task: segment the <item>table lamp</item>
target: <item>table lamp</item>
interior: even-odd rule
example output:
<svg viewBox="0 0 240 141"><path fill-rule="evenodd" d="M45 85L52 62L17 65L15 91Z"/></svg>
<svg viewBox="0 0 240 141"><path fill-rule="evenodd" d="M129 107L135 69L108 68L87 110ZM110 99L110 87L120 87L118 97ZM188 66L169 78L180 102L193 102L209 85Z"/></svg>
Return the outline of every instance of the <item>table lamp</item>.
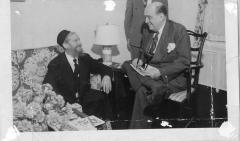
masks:
<svg viewBox="0 0 240 141"><path fill-rule="evenodd" d="M100 46L103 47L102 52L103 64L108 65L108 66L112 65L112 47L118 45L119 43L119 33L118 26L109 24L105 24L105 25L98 26L96 32L96 37L95 44Z"/></svg>

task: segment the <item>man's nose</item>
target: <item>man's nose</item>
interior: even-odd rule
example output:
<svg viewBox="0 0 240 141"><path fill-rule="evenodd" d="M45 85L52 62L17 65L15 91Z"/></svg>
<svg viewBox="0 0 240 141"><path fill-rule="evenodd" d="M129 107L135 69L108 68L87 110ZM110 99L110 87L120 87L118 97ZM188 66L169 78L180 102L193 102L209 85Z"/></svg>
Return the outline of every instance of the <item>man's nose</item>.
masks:
<svg viewBox="0 0 240 141"><path fill-rule="evenodd" d="M81 46L81 41L77 41L78 46Z"/></svg>
<svg viewBox="0 0 240 141"><path fill-rule="evenodd" d="M146 16L145 21L146 24L147 22L148 24L149 20Z"/></svg>
<svg viewBox="0 0 240 141"><path fill-rule="evenodd" d="M82 45L81 42L80 44L79 42L78 47L80 47L81 49Z"/></svg>

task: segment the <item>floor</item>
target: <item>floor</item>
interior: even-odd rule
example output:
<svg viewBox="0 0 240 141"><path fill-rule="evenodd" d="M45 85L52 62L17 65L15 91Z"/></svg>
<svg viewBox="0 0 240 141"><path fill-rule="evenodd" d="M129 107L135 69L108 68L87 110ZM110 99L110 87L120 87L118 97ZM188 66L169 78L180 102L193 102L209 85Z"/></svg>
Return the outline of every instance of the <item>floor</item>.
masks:
<svg viewBox="0 0 240 141"><path fill-rule="evenodd" d="M163 119L156 119L152 121L152 128L156 128L154 129L161 128L203 128L220 127L221 123L227 120L227 111L226 107L227 101L227 92L225 91L220 91L218 92L213 88L208 87L203 85L199 85L195 93L193 93L191 98L192 100L192 107L194 112L192 114L193 116L186 118ZM115 115L114 119L111 123L113 129L118 130L124 129L128 129L130 118L131 120L131 115L134 98L134 92L130 91L128 91L128 95L125 99L121 99L119 103L124 103L119 105L118 104L118 109ZM211 92L213 96L214 114L214 119L212 118L211 120L210 115L211 104L210 100ZM162 126L162 121L166 121L168 122L170 126ZM176 108L172 107L171 109L178 109Z"/></svg>

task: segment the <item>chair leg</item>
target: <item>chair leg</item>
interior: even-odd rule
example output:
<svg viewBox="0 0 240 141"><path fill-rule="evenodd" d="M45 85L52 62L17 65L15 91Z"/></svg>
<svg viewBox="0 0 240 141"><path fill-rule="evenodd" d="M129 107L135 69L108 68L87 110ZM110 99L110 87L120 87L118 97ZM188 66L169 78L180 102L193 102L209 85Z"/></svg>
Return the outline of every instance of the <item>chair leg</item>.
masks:
<svg viewBox="0 0 240 141"><path fill-rule="evenodd" d="M187 124L186 124L184 128L188 128L190 124L191 124L194 119L194 118L193 116Z"/></svg>

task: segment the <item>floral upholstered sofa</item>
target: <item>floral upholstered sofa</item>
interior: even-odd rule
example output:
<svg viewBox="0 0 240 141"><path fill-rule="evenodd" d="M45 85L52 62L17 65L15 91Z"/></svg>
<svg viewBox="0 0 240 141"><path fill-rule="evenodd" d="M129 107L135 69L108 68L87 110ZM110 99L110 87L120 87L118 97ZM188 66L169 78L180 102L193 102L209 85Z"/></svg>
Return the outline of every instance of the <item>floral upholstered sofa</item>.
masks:
<svg viewBox="0 0 240 141"><path fill-rule="evenodd" d="M54 58L60 53L64 51L60 46L51 46L49 47L33 49L12 50L11 54L12 60L12 86L13 108L13 122L19 131L25 132L40 131L59 130L83 130L96 129L96 121L100 121L98 125L102 125L104 122L97 118L90 116L84 115L82 118L78 113L83 113L81 105L77 104L66 104L62 96L57 94L53 91L51 86L47 84L42 85L44 78L48 68L47 67L50 61ZM96 74L91 76L90 81L92 89L100 90L101 76ZM74 122L82 123L75 127L73 126L77 124L69 122L74 119L78 120ZM106 123L102 129L109 129L107 123ZM94 122L90 120L94 120L95 125L91 123Z"/></svg>

